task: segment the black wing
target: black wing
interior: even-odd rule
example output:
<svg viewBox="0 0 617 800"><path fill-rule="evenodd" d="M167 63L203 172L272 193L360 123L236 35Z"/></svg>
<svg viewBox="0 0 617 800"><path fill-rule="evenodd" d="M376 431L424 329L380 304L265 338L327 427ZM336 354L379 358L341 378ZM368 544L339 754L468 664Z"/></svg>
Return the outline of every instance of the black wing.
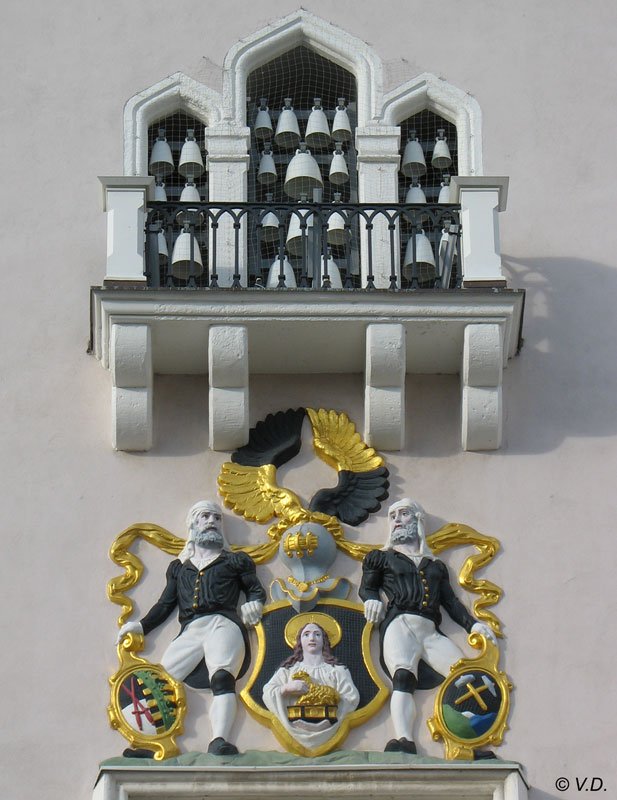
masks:
<svg viewBox="0 0 617 800"><path fill-rule="evenodd" d="M338 484L335 488L319 490L310 501L309 510L321 512L338 518L341 522L355 526L366 520L370 514L380 510L381 502L387 498L389 485L387 468L381 467L367 472L353 472L345 470L340 470Z"/></svg>
<svg viewBox="0 0 617 800"><path fill-rule="evenodd" d="M246 466L262 466L268 464L272 464L278 468L299 453L301 445L301 429L306 413L305 408L298 408L267 415L265 420L258 422L256 426L250 430L248 444L234 452L231 458L232 462Z"/></svg>

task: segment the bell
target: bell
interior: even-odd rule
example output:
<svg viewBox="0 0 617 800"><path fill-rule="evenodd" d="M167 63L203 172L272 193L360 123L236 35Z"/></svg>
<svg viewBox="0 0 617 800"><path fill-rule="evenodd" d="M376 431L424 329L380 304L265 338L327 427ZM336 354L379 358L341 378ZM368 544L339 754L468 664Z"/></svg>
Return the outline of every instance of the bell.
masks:
<svg viewBox="0 0 617 800"><path fill-rule="evenodd" d="M416 137L416 132L412 131L404 150L401 167L401 171L404 176L412 178L422 176L426 173L427 169L423 150L421 145Z"/></svg>
<svg viewBox="0 0 617 800"><path fill-rule="evenodd" d="M273 133L273 129L266 98L261 98L254 125L254 130L255 136L258 141L266 141L271 139Z"/></svg>
<svg viewBox="0 0 617 800"><path fill-rule="evenodd" d="M196 238L185 229L177 238L173 248L172 257L172 275L176 278L187 281L191 276L191 240L193 243L193 273L194 277L200 276L203 272L203 264L200 249Z"/></svg>
<svg viewBox="0 0 617 800"><path fill-rule="evenodd" d="M444 137L445 129L438 129L438 136L435 141L435 145L431 162L433 167L440 170L446 169L452 165L452 160L447 142Z"/></svg>
<svg viewBox="0 0 617 800"><path fill-rule="evenodd" d="M323 288L342 289L343 287L340 271L331 254L329 254L327 260L322 258L321 263L319 288ZM329 282L329 286L324 287L324 282L326 275Z"/></svg>
<svg viewBox="0 0 617 800"><path fill-rule="evenodd" d="M186 178L193 178L201 176L204 171L204 165L199 146L195 138L193 129L187 129L187 136L182 147L178 169L179 174Z"/></svg>
<svg viewBox="0 0 617 800"><path fill-rule="evenodd" d="M344 106L345 98L338 98L338 104L334 118L332 128L332 137L335 141L348 142L352 140L352 133L351 126L346 107Z"/></svg>
<svg viewBox="0 0 617 800"><path fill-rule="evenodd" d="M304 141L290 162L287 168L284 186L285 193L290 197L297 200L304 194L308 196L311 195L314 188L323 188L323 182L317 162L306 148Z"/></svg>
<svg viewBox="0 0 617 800"><path fill-rule="evenodd" d="M327 244L337 246L343 246L347 243L349 230L345 228L346 217L344 212L338 211L329 215L327 222ZM341 193L335 193L334 198L334 204L340 203Z"/></svg>
<svg viewBox="0 0 617 800"><path fill-rule="evenodd" d="M278 288L281 269L281 264L280 259L277 258L271 265L269 270L266 284L266 288ZM283 264L283 269L285 284L285 288L297 288L296 278L292 267L288 259L285 257Z"/></svg>
<svg viewBox="0 0 617 800"><path fill-rule="evenodd" d="M315 149L321 149L327 147L330 143L330 132L327 118L321 106L321 98L314 98L314 104L308 119L305 134L305 140L308 146Z"/></svg>
<svg viewBox="0 0 617 800"><path fill-rule="evenodd" d="M444 175L441 183L441 187L438 198L438 204L447 204L451 202L450 177L449 175Z"/></svg>
<svg viewBox="0 0 617 800"><path fill-rule="evenodd" d="M299 256L303 255L303 241L309 246L308 239L309 229L313 227L313 214L309 212L309 208L299 208L297 213L293 213L290 218L286 242L287 251L290 255ZM305 222L304 235L301 225Z"/></svg>
<svg viewBox="0 0 617 800"><path fill-rule="evenodd" d="M167 264L168 258L168 252L167 241L163 231L158 231L158 247L159 263L165 265Z"/></svg>
<svg viewBox="0 0 617 800"><path fill-rule="evenodd" d="M269 185L275 183L277 179L277 175L275 163L271 151L270 146L267 144L261 156L257 177L258 182L264 185Z"/></svg>
<svg viewBox="0 0 617 800"><path fill-rule="evenodd" d="M329 181L335 185L341 185L349 181L349 174L343 151L342 150L342 142L336 142L336 147L332 157L329 173Z"/></svg>
<svg viewBox="0 0 617 800"><path fill-rule="evenodd" d="M155 184L154 199L155 202L167 202L167 195L164 182L157 180Z"/></svg>
<svg viewBox="0 0 617 800"><path fill-rule="evenodd" d="M165 128L159 129L159 135L154 143L151 154L149 164L149 169L150 173L158 177L164 177L173 173L174 169L174 164L171 149L165 137Z"/></svg>
<svg viewBox="0 0 617 800"><path fill-rule="evenodd" d="M298 147L300 140L300 133L297 119L291 104L291 98L285 98L285 104L279 116L274 140L278 147L285 149L294 149Z"/></svg>
<svg viewBox="0 0 617 800"><path fill-rule="evenodd" d="M406 249L403 266L403 275L410 283L415 276L420 286L427 286L430 282L435 280L436 274L434 254L429 240L422 229L419 233L415 234L416 252L416 268L414 273L413 264L413 237L409 238Z"/></svg>
<svg viewBox="0 0 617 800"><path fill-rule="evenodd" d="M424 192L418 182L413 182L406 195L405 203L410 204L426 204L427 200ZM428 220L428 215L423 213L418 216L417 214L415 221L423 223ZM406 217L410 222L414 222L413 215L405 214Z"/></svg>
<svg viewBox="0 0 617 800"><path fill-rule="evenodd" d="M201 199L199 191L195 183L189 179L182 190L179 200L180 203L200 203ZM176 220L181 226L184 222L184 210L181 210L176 213ZM186 211L196 211L199 209L193 208L187 208ZM200 222L203 221L203 215L200 211L199 218Z"/></svg>

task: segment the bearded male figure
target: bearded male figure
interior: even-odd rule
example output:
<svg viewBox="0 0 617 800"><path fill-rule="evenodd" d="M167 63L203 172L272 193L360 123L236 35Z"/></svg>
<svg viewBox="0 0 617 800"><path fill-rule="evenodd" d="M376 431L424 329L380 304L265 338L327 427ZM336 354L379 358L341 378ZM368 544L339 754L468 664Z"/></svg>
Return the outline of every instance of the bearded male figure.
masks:
<svg viewBox="0 0 617 800"><path fill-rule="evenodd" d="M148 633L164 622L177 607L181 631L164 652L160 663L174 679L185 681L204 660L208 678L200 686L210 686L213 696L210 711L212 738L207 751L215 755L238 754L237 748L228 741L237 710L235 682L246 670L250 656L246 626L254 626L260 621L266 594L257 577L254 563L246 553L231 553L223 535L223 518L221 509L216 503L201 500L191 508L187 516L189 535L186 545L178 558L171 562L167 570L165 587L159 599L139 622L128 622L119 630L118 641L127 633ZM241 620L237 608L241 591L247 599L240 609ZM125 755L148 755L150 752L125 751Z"/></svg>
<svg viewBox="0 0 617 800"><path fill-rule="evenodd" d="M445 608L451 618L468 632L479 632L496 644L495 636L488 626L475 620L456 596L450 584L446 565L435 557L425 541L424 511L416 501L406 498L390 506L388 516L390 535L385 548L369 552L363 561L363 576L359 594L364 603L365 616L368 622L376 623L382 620L380 628L382 664L392 680L391 715L396 737L386 744L385 751L416 754L417 750L413 738L415 715L414 692L418 685L418 666L421 659L443 676L447 675L452 664L464 656L459 647L440 631L441 607ZM381 592L387 599L387 609L381 599Z"/></svg>

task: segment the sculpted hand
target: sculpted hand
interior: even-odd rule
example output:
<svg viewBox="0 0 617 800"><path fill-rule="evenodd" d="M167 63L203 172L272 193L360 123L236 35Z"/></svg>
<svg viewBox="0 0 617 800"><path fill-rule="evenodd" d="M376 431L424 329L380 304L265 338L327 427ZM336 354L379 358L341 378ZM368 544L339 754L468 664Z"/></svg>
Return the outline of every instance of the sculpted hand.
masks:
<svg viewBox="0 0 617 800"><path fill-rule="evenodd" d="M371 599L364 601L364 614L367 621L373 623L377 623L383 615L383 604L380 600Z"/></svg>
<svg viewBox="0 0 617 800"><path fill-rule="evenodd" d="M303 694L308 691L309 687L303 680L296 679L290 681L282 686L281 690L283 695L288 694Z"/></svg>
<svg viewBox="0 0 617 800"><path fill-rule="evenodd" d="M119 630L118 635L116 640L116 644L120 644L125 635L132 633L139 634L143 634L143 629L141 623L138 621L131 621L124 624Z"/></svg>
<svg viewBox="0 0 617 800"><path fill-rule="evenodd" d="M476 622L471 629L471 633L477 633L482 635L489 640L495 645L497 646L497 640L495 635L493 631L487 624L480 622Z"/></svg>
<svg viewBox="0 0 617 800"><path fill-rule="evenodd" d="M259 601L249 601L241 606L240 610L243 623L247 626L251 627L258 624L262 616L263 604Z"/></svg>

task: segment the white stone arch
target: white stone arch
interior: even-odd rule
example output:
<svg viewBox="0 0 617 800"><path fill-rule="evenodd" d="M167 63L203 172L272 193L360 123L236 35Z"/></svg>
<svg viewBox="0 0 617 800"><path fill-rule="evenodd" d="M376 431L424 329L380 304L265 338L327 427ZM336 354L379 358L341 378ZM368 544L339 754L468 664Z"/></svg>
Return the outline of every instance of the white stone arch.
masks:
<svg viewBox="0 0 617 800"><path fill-rule="evenodd" d="M439 115L456 125L458 142L458 174L463 176L482 175L482 118L480 106L474 97L443 80L429 73L423 73L384 95L380 122L385 125L397 126L408 117L423 110L429 110Z"/></svg>
<svg viewBox="0 0 617 800"><path fill-rule="evenodd" d="M220 93L190 78L182 73L177 72L135 95L126 103L124 111L124 174L128 176L148 175L148 127L157 119L184 110L208 126L214 125L221 121L222 99Z"/></svg>
<svg viewBox="0 0 617 800"><path fill-rule="evenodd" d="M349 71L356 78L358 97L358 127L366 126L375 116L381 105L382 91L382 61L368 44L305 10L298 10L249 36L232 46L225 57L223 80L224 117L241 125L246 125L246 80L253 70L299 45L305 45L320 55Z"/></svg>

